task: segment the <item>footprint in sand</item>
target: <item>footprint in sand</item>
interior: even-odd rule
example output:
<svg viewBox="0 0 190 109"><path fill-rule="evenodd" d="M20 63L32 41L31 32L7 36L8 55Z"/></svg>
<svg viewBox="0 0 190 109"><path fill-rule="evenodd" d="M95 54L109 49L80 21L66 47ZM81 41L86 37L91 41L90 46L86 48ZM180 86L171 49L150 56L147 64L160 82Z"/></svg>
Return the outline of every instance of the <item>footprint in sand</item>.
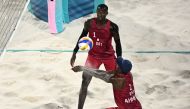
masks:
<svg viewBox="0 0 190 109"><path fill-rule="evenodd" d="M8 92L4 93L4 96L9 97L17 97L19 95L17 93L13 92Z"/></svg>
<svg viewBox="0 0 190 109"><path fill-rule="evenodd" d="M151 87L148 87L145 93L149 95L155 92L159 93L163 93L167 91L169 87L162 85L155 85Z"/></svg>
<svg viewBox="0 0 190 109"><path fill-rule="evenodd" d="M49 81L54 79L58 77L56 73L47 73L49 74L45 74L39 79L42 79L46 81Z"/></svg>
<svg viewBox="0 0 190 109"><path fill-rule="evenodd" d="M63 104L62 107L68 107L66 109L69 109L69 106L65 104L74 104L76 102L72 98L73 96L71 93L70 97L67 97L67 96L61 96L57 99L57 101ZM74 96L74 97L77 97L77 96ZM65 108L64 109L65 109Z"/></svg>
<svg viewBox="0 0 190 109"><path fill-rule="evenodd" d="M35 108L32 109L70 109L70 107L65 105L61 106L55 103L47 103L49 104L44 104Z"/></svg>
<svg viewBox="0 0 190 109"><path fill-rule="evenodd" d="M89 98L95 98L95 96L93 92L88 91L87 94Z"/></svg>
<svg viewBox="0 0 190 109"><path fill-rule="evenodd" d="M189 79L190 77L190 70L184 70L180 72L179 76L180 76L185 79Z"/></svg>
<svg viewBox="0 0 190 109"><path fill-rule="evenodd" d="M44 97L38 96L26 96L22 98L22 100L33 103L36 102L37 102L43 98Z"/></svg>
<svg viewBox="0 0 190 109"><path fill-rule="evenodd" d="M23 67L18 68L17 71L23 73L21 72L25 72L30 68L28 67L23 66Z"/></svg>
<svg viewBox="0 0 190 109"><path fill-rule="evenodd" d="M162 81L164 81L168 79L169 77L169 75L162 73L155 73L154 76L155 76L155 80Z"/></svg>
<svg viewBox="0 0 190 109"><path fill-rule="evenodd" d="M154 94L153 95L156 100L165 100L171 97L172 96L171 91L171 89L169 89L170 87L163 85L154 85L154 86L147 89L146 94L150 95L151 98L153 96L150 94Z"/></svg>
<svg viewBox="0 0 190 109"><path fill-rule="evenodd" d="M186 84L186 83L180 80L174 80L173 82L172 80L172 84L175 86L179 86L178 87Z"/></svg>

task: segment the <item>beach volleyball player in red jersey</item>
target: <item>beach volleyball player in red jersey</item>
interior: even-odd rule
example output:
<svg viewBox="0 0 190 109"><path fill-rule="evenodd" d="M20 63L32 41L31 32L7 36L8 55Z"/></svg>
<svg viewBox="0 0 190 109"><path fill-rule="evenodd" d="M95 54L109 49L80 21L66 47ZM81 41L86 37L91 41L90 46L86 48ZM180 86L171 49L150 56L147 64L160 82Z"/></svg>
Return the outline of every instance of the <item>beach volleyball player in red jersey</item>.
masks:
<svg viewBox="0 0 190 109"><path fill-rule="evenodd" d="M99 68L102 63L105 67L106 71L110 71L115 69L116 68L115 59L116 59L115 52L112 45L112 39L114 39L116 47L116 53L117 57L122 55L122 50L120 41L119 30L118 26L114 23L106 18L106 17L108 13L108 9L107 5L103 4L99 4L97 8L97 17L88 20L84 23L84 27L82 32L78 40L79 42L80 38L81 38L88 35L93 41L93 48L88 52L88 56L84 65L90 68L99 69ZM78 108L79 109L83 109L83 106L86 98L88 86L92 78L92 76L88 75L85 73L83 73L82 78L82 83L79 95ZM78 41L74 49L73 54L70 61L71 66L73 67L76 59L76 55L78 51L79 47L78 46Z"/></svg>
<svg viewBox="0 0 190 109"><path fill-rule="evenodd" d="M118 65L117 69L112 71L108 71L98 70L86 67L80 66L76 66L71 69L76 72L83 71L88 74L92 76L96 77L103 80L108 83L112 83L113 87L113 90L115 101L117 105L117 107L113 107L107 108L105 109L142 109L141 104L137 98L136 98L134 86L133 81L132 73L130 72L132 68L132 65L130 61L128 60L123 59L122 57L118 57L116 60L117 65Z"/></svg>

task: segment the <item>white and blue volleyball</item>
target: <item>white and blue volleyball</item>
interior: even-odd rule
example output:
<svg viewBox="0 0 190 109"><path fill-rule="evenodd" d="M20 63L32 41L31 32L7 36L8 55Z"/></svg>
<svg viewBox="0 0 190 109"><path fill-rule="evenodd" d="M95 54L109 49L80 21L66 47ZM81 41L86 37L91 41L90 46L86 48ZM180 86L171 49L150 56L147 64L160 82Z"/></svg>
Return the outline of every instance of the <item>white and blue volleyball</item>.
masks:
<svg viewBox="0 0 190 109"><path fill-rule="evenodd" d="M93 45L93 42L91 38L89 37L82 37L79 41L78 43L79 49L85 51L90 51L88 50L92 49Z"/></svg>

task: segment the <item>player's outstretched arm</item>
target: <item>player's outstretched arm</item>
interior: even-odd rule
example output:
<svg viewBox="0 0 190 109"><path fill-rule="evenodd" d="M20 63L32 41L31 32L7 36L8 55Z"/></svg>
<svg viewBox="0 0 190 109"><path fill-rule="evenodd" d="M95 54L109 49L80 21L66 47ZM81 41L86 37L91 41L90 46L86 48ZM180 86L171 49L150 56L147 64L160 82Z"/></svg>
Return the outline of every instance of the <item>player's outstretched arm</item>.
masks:
<svg viewBox="0 0 190 109"><path fill-rule="evenodd" d="M84 73L86 73L90 75L105 81L105 82L110 83L110 81L111 83L110 78L114 76L113 72L112 74L102 70L98 70L86 67L82 66L76 66L71 69L75 72L84 71Z"/></svg>
<svg viewBox="0 0 190 109"><path fill-rule="evenodd" d="M115 42L116 47L116 51L117 57L122 56L122 48L120 40L119 29L119 27L117 26L118 25L112 22L111 23L111 32Z"/></svg>
<svg viewBox="0 0 190 109"><path fill-rule="evenodd" d="M76 58L76 55L79 49L78 44L78 42L82 37L87 36L88 32L88 31L90 20L88 20L84 23L84 27L82 32L79 38L78 39L78 40L73 51L73 52L72 56L70 60L70 64L73 68Z"/></svg>

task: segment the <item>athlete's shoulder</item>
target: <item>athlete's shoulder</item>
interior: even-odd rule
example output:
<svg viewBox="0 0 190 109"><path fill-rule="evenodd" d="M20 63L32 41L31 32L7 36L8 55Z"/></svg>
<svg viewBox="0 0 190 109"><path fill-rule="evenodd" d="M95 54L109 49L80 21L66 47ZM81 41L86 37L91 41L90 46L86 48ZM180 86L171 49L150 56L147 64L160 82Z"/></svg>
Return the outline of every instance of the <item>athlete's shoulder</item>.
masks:
<svg viewBox="0 0 190 109"><path fill-rule="evenodd" d="M84 24L84 29L87 30L89 29L90 25L91 19L87 19Z"/></svg>
<svg viewBox="0 0 190 109"><path fill-rule="evenodd" d="M115 23L111 21L110 22L110 29L113 31L118 31L119 29L118 25Z"/></svg>
<svg viewBox="0 0 190 109"><path fill-rule="evenodd" d="M87 19L84 24L85 31L86 29L87 31L90 27L91 22L93 19L92 17L91 19Z"/></svg>

